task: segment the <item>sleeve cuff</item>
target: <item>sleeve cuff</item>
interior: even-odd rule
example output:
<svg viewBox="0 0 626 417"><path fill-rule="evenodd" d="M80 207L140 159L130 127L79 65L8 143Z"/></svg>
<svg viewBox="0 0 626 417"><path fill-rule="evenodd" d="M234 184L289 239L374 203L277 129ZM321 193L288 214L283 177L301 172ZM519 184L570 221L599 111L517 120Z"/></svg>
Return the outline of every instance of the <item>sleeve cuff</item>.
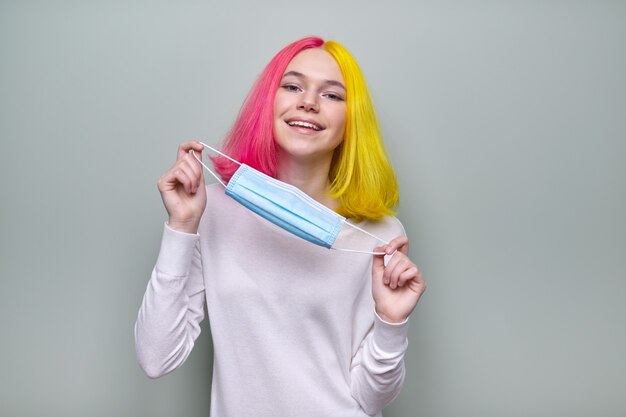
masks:
<svg viewBox="0 0 626 417"><path fill-rule="evenodd" d="M171 276L186 276L189 271L193 254L200 235L181 232L171 229L166 222L164 228L159 255L156 264L156 268L160 271Z"/></svg>
<svg viewBox="0 0 626 417"><path fill-rule="evenodd" d="M390 323L383 320L375 312L375 319L373 333L373 340L377 347L386 352L394 352L405 351L407 344L407 339L409 327L408 318L400 323Z"/></svg>

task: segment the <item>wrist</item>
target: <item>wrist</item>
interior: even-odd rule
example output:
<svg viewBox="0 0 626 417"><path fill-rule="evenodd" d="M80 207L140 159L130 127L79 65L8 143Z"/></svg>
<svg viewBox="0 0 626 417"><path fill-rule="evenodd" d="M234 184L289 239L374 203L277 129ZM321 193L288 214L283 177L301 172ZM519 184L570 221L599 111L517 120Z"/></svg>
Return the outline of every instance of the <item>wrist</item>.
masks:
<svg viewBox="0 0 626 417"><path fill-rule="evenodd" d="M380 316L376 315L373 328L373 341L379 351L391 353L392 352L401 353L405 351L408 343L408 338L409 324L407 320L402 323L389 323L382 320Z"/></svg>
<svg viewBox="0 0 626 417"><path fill-rule="evenodd" d="M180 232L193 234L197 234L198 229L199 225L199 220L186 220L188 221L174 219L170 218L167 223L168 227L173 230Z"/></svg>
<svg viewBox="0 0 626 417"><path fill-rule="evenodd" d="M408 318L408 316L404 316L389 314L387 314L383 312L376 309L376 313L381 320L387 323L392 324L400 324L406 322Z"/></svg>

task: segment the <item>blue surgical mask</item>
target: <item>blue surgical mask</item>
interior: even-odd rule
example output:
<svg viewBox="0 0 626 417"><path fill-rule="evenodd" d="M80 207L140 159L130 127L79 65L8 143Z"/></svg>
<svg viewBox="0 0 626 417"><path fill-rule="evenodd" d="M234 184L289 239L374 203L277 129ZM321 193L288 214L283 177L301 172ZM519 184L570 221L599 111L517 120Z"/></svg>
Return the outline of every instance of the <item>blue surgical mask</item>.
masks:
<svg viewBox="0 0 626 417"><path fill-rule="evenodd" d="M313 199L296 187L273 178L247 165L241 163L205 144L200 142L207 148L212 150L240 165L239 169L234 173L227 185L194 154L195 158L225 187L225 193L250 210L287 231L301 238L317 245L331 249L371 254L384 254L384 252L373 252L339 248L333 247L343 224L350 226L386 244L389 242L379 238L349 222L342 216Z"/></svg>

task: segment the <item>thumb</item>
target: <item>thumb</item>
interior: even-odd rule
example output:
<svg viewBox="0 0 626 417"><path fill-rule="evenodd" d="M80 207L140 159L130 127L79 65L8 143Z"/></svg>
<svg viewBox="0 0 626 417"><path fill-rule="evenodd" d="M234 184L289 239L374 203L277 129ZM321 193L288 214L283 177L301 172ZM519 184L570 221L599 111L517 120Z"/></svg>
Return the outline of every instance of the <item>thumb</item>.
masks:
<svg viewBox="0 0 626 417"><path fill-rule="evenodd" d="M204 178L204 169L205 165L203 161L203 157L202 150L198 151L192 149L190 152L192 156L196 161L199 167L200 185L204 184L205 179Z"/></svg>
<svg viewBox="0 0 626 417"><path fill-rule="evenodd" d="M384 272L385 268L384 261L384 255L374 255L372 262L372 294L375 301L384 291L385 286L384 279ZM384 252L384 248L378 247L374 249L374 252Z"/></svg>
<svg viewBox="0 0 626 417"><path fill-rule="evenodd" d="M375 276L382 275L383 272L385 267L384 262L384 256L386 255L373 255L372 268L372 272ZM375 252L383 252L385 251L383 247L377 247L372 251Z"/></svg>

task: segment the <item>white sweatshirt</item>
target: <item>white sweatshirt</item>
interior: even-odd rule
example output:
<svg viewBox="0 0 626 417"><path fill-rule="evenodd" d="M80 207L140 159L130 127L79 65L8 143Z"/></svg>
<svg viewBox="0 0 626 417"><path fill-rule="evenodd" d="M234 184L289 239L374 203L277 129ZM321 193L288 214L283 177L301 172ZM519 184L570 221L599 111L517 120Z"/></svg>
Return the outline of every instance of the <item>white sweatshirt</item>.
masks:
<svg viewBox="0 0 626 417"><path fill-rule="evenodd" d="M381 410L395 398L401 389L405 373L403 360L407 345L408 323L390 324L383 321L375 314L371 290L371 255L331 250L314 245L287 232L250 211L226 195L221 185L207 186L208 202L197 235L177 232L165 226L160 252L145 293L135 327L136 349L139 363L149 377L155 378L167 374L181 365L189 355L199 334L206 302L214 349L214 361L211 400L211 417L331 417L381 415ZM344 226L333 247L370 250L381 244L360 231ZM398 219L389 217L377 222L362 221L359 226L388 241L405 233Z"/></svg>

